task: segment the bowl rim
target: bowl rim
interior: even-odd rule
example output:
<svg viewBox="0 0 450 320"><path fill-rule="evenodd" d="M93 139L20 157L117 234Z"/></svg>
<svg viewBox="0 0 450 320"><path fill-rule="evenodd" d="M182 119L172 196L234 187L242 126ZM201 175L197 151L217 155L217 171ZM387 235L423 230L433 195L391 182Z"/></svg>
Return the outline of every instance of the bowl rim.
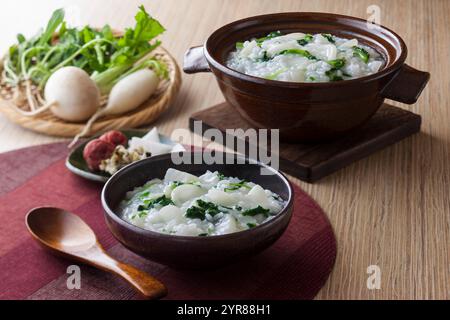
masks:
<svg viewBox="0 0 450 320"><path fill-rule="evenodd" d="M106 201L106 193L111 184L121 176L125 174L136 166L145 162L151 163L157 161L167 160L166 158L171 157L171 154L165 154L152 157L135 162L123 168L116 173L107 181L102 190L101 195L101 202L105 216L109 217L116 223L128 230L132 231L133 233L145 236L157 237L161 239L184 241L195 241L200 239L203 241L215 241L227 239L234 239L246 234L256 233L258 231L262 229L267 228L272 224L280 220L293 208L294 200L294 190L292 184L283 173L259 161L237 154L215 151L224 155L224 156L231 155L249 162L241 165L254 164L272 171L284 184L287 187L289 195L285 205L278 214L271 219L261 224L254 228L233 233L221 235L203 237L199 236L181 236L156 232L136 226L123 219L110 208ZM204 153L202 152L191 152L188 151L179 153L186 154Z"/></svg>
<svg viewBox="0 0 450 320"><path fill-rule="evenodd" d="M299 12L288 12L276 13L252 16L231 22L215 30L207 39L204 44L204 54L208 63L221 72L231 77L256 84L261 85L267 85L286 88L297 88L301 87L316 88L314 87L322 88L328 86L343 86L356 83L367 83L379 79L400 69L405 62L408 55L408 49L403 39L396 33L392 30L384 26L378 25L379 28L389 33L399 42L401 49L400 54L390 66L386 67L371 75L358 78L340 81L328 82L298 82L271 80L245 74L241 72L232 69L222 64L215 59L209 51L209 47L210 39L215 35L233 26L257 19L269 19L275 17L295 15L313 15L320 17L332 16L337 18L350 20L367 23L367 20L351 16L331 13L315 12ZM373 34L373 31L367 29L368 34Z"/></svg>

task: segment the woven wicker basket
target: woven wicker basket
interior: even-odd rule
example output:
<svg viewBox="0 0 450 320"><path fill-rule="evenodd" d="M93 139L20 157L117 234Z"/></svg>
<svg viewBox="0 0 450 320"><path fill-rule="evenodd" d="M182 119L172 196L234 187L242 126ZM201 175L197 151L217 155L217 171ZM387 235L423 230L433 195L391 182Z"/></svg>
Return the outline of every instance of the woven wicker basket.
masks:
<svg viewBox="0 0 450 320"><path fill-rule="evenodd" d="M91 129L89 135L93 135L99 132L114 129L129 128L133 128L148 124L156 120L168 108L175 98L181 86L181 75L180 70L174 58L165 49L161 47L155 50L155 56L166 63L169 71L169 80L162 81L155 94L138 108L128 113L116 117L109 116L97 120ZM25 128L38 132L49 135L65 137L73 137L79 133L84 128L84 123L72 123L66 122L56 117L49 111L47 111L35 117L28 117L23 115L16 111L13 102L0 94L0 111L11 121ZM0 63L0 71L1 73L3 63Z"/></svg>

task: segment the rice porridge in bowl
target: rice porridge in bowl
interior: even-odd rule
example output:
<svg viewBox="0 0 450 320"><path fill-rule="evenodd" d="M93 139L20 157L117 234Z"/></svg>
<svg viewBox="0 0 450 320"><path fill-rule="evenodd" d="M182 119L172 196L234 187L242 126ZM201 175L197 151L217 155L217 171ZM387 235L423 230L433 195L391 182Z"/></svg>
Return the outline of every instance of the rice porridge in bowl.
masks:
<svg viewBox="0 0 450 320"><path fill-rule="evenodd" d="M347 39L327 34L316 34L292 33L284 35L277 31L271 33L265 37L236 43L236 50L231 53L227 61L227 66L231 69L249 75L270 80L294 82L325 82L355 79L377 73L385 64L383 57L375 50L359 43L357 39Z"/></svg>
<svg viewBox="0 0 450 320"><path fill-rule="evenodd" d="M232 177L227 177L218 172L207 172L199 177L191 174L169 168L163 180L157 179L152 180L128 193L119 206L119 216L133 225L155 232L183 236L202 237L230 234L254 228L272 219L285 207L286 203L280 196L254 183Z"/></svg>

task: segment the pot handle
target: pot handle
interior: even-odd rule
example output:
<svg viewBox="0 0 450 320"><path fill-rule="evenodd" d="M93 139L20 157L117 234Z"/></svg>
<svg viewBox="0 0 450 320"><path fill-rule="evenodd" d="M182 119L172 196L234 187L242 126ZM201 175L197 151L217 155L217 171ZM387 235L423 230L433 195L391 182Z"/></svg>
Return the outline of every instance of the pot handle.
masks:
<svg viewBox="0 0 450 320"><path fill-rule="evenodd" d="M185 54L183 66L183 71L188 74L192 74L202 72L211 72L209 65L204 55L204 46L191 47Z"/></svg>
<svg viewBox="0 0 450 320"><path fill-rule="evenodd" d="M404 64L400 70L392 79L381 92L381 95L386 98L400 102L408 104L412 104L416 103L422 92L426 86L430 78L430 74L427 72L420 71L413 68L405 64Z"/></svg>

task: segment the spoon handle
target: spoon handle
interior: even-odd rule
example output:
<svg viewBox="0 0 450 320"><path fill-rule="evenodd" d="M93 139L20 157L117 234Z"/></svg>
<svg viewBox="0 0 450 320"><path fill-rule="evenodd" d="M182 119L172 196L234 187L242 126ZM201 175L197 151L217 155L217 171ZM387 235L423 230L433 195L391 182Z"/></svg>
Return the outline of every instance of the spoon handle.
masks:
<svg viewBox="0 0 450 320"><path fill-rule="evenodd" d="M90 259L90 263L107 271L109 271L121 277L133 286L138 291L146 297L150 299L158 299L167 295L167 288L158 280L146 273L130 265L118 261L111 257L102 250L96 249L95 259L91 254Z"/></svg>
<svg viewBox="0 0 450 320"><path fill-rule="evenodd" d="M163 297L167 295L167 288L159 281L153 277L146 273L130 265L116 261L116 266L115 273L122 277L132 285L140 292L145 296L150 299L158 299Z"/></svg>

